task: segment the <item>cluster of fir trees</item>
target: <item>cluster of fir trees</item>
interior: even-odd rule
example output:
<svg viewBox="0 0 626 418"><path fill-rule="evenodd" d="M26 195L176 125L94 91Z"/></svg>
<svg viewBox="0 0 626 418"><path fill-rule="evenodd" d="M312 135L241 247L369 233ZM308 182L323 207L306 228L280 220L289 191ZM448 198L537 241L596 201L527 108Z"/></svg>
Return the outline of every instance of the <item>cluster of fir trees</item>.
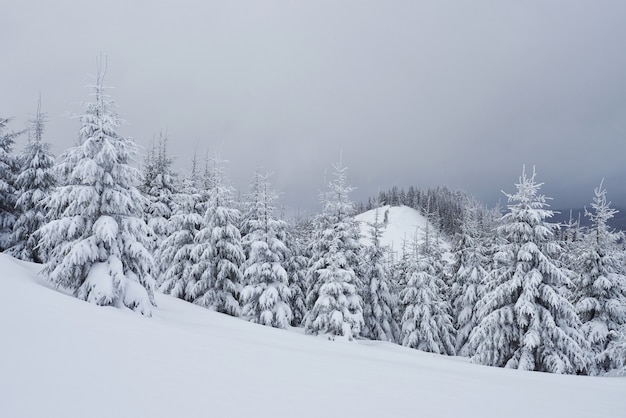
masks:
<svg viewBox="0 0 626 418"><path fill-rule="evenodd" d="M594 226L587 231L571 224L571 233L554 235L555 227L547 221L552 215L534 177L522 173L516 193L509 195L509 213L489 213L471 201L464 205L450 263L431 230L393 262L379 240L385 225L378 208L364 238L351 201L346 168L338 164L325 192L321 194L322 212L311 221L289 224L275 216L276 192L271 189L267 176L256 172L244 203L235 202L220 160L208 160L201 174L194 159L190 173L181 180L172 170L165 135L149 150L142 172L132 167L138 151L133 141L116 133L121 124L100 73L92 87L94 99L80 117L79 144L65 152L56 163L43 139L45 116L39 111L29 123L29 144L23 154L14 158L11 148L18 133L5 133L7 120L0 120L0 200L3 250L20 258L44 263L43 273L56 285L72 291L77 297L99 305L126 306L149 316L154 305L154 294L157 290L217 311L273 327L303 326L307 333L332 338L365 338L388 341L430 352L471 357L476 362L495 366L563 373L600 374L625 367L626 286L623 248L618 247L621 235L608 229L607 222L615 213L606 200L606 192L600 185L588 214Z"/></svg>

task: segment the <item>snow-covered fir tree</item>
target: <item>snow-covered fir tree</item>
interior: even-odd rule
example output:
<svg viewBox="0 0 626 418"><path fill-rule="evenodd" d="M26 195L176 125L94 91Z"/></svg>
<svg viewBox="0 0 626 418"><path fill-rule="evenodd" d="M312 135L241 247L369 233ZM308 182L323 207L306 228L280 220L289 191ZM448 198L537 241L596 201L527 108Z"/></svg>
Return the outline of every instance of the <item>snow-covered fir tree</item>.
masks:
<svg viewBox="0 0 626 418"><path fill-rule="evenodd" d="M583 241L582 250L579 255L576 270L578 274L578 295L576 307L583 324L582 331L586 339L591 345L589 372L594 375L604 373L621 366L623 359L613 357L615 350L607 350L613 341L618 341L623 338L621 334L626 323L626 277L623 268L623 256L618 246L618 241L623 238L623 234L610 229L608 222L618 211L612 208L606 197L606 191L601 183L595 190L595 195L591 204L592 211L586 211L586 215L591 221L591 226Z"/></svg>
<svg viewBox="0 0 626 418"><path fill-rule="evenodd" d="M196 238L203 225L204 205L202 201L202 195L198 189L199 179L197 172L196 160L194 156L190 175L183 180L182 190L173 196L174 210L168 221L167 229L171 233L161 241L156 254L162 265L163 270L158 280L159 290L164 293L189 301L193 301L192 295L188 291L189 283L198 279L200 272L194 270L195 260L192 253L196 247Z"/></svg>
<svg viewBox="0 0 626 418"><path fill-rule="evenodd" d="M175 208L175 196L179 187L176 177L172 170L173 159L168 155L167 149L168 137L161 132L158 142L152 146L153 150L149 153L152 155L147 158L144 174L147 178L144 179L144 184L147 189L145 192L146 200L145 219L148 225L154 231L154 238L150 250L156 252L160 245L161 241L170 235L170 225L169 220L173 213ZM155 272L158 277L169 266L161 258L156 261L157 272Z"/></svg>
<svg viewBox="0 0 626 418"><path fill-rule="evenodd" d="M267 175L262 175L257 169L251 187L251 192L246 202L245 228L247 233L243 238L244 248L249 249L243 277L245 285L241 294L243 308L241 313L253 322L280 328L286 328L292 322L292 314L290 306L291 294L287 272L285 267L290 255L285 243L286 237L286 223L274 217L275 208L272 203L279 197L270 187Z"/></svg>
<svg viewBox="0 0 626 418"><path fill-rule="evenodd" d="M11 245L10 238L17 215L16 206L15 182L19 169L19 163L16 156L13 153L13 148L16 138L23 132L6 132L7 126L10 119L0 117L0 251L4 251Z"/></svg>
<svg viewBox="0 0 626 418"><path fill-rule="evenodd" d="M209 175L206 179L208 186L208 199L203 220L203 226L196 237L196 246L191 253L196 264L191 270L192 279L188 282L186 291L195 304L234 316L239 316L241 312L239 298L242 282L242 266L245 260L239 227L241 214L234 206L232 188L226 184L225 175L222 162L216 158L211 161L207 171Z"/></svg>
<svg viewBox="0 0 626 418"><path fill-rule="evenodd" d="M476 304L483 295L483 282L487 274L485 267L487 263L486 256L487 251L479 224L479 209L474 202L468 202L461 226L461 231L458 235L454 246L452 250L453 254L452 276L453 280L452 299L456 333L456 353L466 357L470 355L467 344L470 333L478 323L478 314L476 310Z"/></svg>
<svg viewBox="0 0 626 418"><path fill-rule="evenodd" d="M10 238L11 247L6 252L25 261L33 261L39 263L43 261L39 254L38 244L39 242L35 232L45 224L45 202L56 185L56 178L53 172L55 159L50 150L52 145L42 140L47 116L41 110L41 98L38 103L37 112L28 122L28 129L29 141L23 153L18 157L20 170L15 182L17 196L16 205L18 209L19 216L14 225L12 234Z"/></svg>
<svg viewBox="0 0 626 418"><path fill-rule="evenodd" d="M428 223L421 243L415 243L413 261L409 266L407 283L400 293L400 297L404 308L401 325L402 339L402 345L424 351L442 354L453 355L455 351L454 327L450 304L446 298L447 293L447 286L443 276L443 268L441 248L431 241Z"/></svg>
<svg viewBox="0 0 626 418"><path fill-rule="evenodd" d="M307 311L306 300L306 282L309 260L307 255L305 242L308 242L308 231L305 222L295 220L294 225L288 225L287 236L287 246L290 251L290 256L286 266L289 282L289 287L291 295L290 305L292 313L292 326L302 326Z"/></svg>
<svg viewBox="0 0 626 418"><path fill-rule="evenodd" d="M307 305L309 309L305 322L306 333L317 335L326 335L330 338L341 336L351 339L360 335L363 325L363 301L358 292L360 283L357 273L360 262L359 226L354 217L354 207L348 196L352 189L347 183L347 168L342 166L340 162L335 168L334 179L329 182L327 192L322 194L323 212L316 218L314 235L311 247L311 258L309 271L307 277Z"/></svg>
<svg viewBox="0 0 626 418"><path fill-rule="evenodd" d="M570 285L569 279L557 262L561 248L553 238L554 226L546 221L553 213L547 208L546 197L539 193L542 183L535 182L535 171L529 178L523 169L515 194L507 194L509 201L509 211L504 217L498 231L506 240L495 257L500 261L500 267L489 273L487 290L477 307L481 321L470 335L469 344L475 362L494 366L559 373L578 373L586 368L585 356L586 344L579 330L580 323L574 307L564 295L563 287Z"/></svg>
<svg viewBox="0 0 626 418"><path fill-rule="evenodd" d="M92 89L94 102L87 104L85 112L80 117L79 145L68 150L63 156L58 169L65 181L51 195L47 205L50 222L40 229L41 240L47 259L43 272L52 283L73 292L78 298L100 305L126 306L150 316L153 303L154 281L152 277L153 259L147 248L151 233L143 219L142 197L137 187L141 178L140 172L131 166L136 150L136 145L131 139L120 136L117 132L120 122L113 103L106 93L103 81L104 71L99 71Z"/></svg>
<svg viewBox="0 0 626 418"><path fill-rule="evenodd" d="M374 222L369 225L370 233L370 245L364 246L363 255L364 264L363 269L363 307L364 325L362 336L370 339L395 342L399 340L400 330L396 319L398 315L398 301L391 280L391 273L387 263L385 249L381 244L382 230L384 225L381 221L380 206L376 204Z"/></svg>

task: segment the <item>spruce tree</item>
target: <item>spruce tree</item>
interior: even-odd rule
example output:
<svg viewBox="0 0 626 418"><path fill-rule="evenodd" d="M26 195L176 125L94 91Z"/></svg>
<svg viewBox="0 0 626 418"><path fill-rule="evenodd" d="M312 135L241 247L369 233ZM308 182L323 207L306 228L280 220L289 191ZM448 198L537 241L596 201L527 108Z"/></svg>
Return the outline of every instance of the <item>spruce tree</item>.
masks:
<svg viewBox="0 0 626 418"><path fill-rule="evenodd" d="M241 312L239 297L242 283L242 266L245 260L239 227L241 213L234 207L233 196L233 190L227 185L223 168L223 163L217 159L213 159L207 169L206 181L208 186L208 199L203 219L203 227L196 236L195 245L192 254L195 264L191 271L192 279L188 282L186 291L194 303L204 307L234 316L239 316Z"/></svg>
<svg viewBox="0 0 626 418"><path fill-rule="evenodd" d="M578 281L578 298L576 307L582 321L582 333L591 344L591 354L589 370L591 374L601 374L618 367L621 359L615 358L612 354L614 350L607 350L612 342L620 339L622 330L626 323L626 278L617 242L623 239L623 234L610 229L608 222L618 211L612 208L606 198L606 191L601 182L599 187L595 189L595 196L591 205L592 211L584 211L592 225L584 239L576 270L579 274Z"/></svg>
<svg viewBox="0 0 626 418"><path fill-rule="evenodd" d="M327 192L322 195L323 212L316 219L311 255L311 264L307 277L308 288L307 295L307 304L309 309L305 322L305 329L307 333L315 335L325 335L332 339L336 336L342 336L351 339L360 335L363 324L363 302L358 292L360 282L357 273L359 266L359 227L354 218L354 207L348 196L352 188L347 185L347 168L342 166L340 161L335 167L335 179L329 182Z"/></svg>
<svg viewBox="0 0 626 418"><path fill-rule="evenodd" d="M86 104L86 110L80 117L79 145L66 151L58 168L64 179L64 183L52 193L47 205L50 222L43 226L39 231L47 259L43 272L54 285L70 290L79 298L100 305L125 306L149 316L153 305L153 259L147 248L150 240L150 231L143 219L142 195L137 188L141 178L140 172L131 166L136 150L136 145L131 139L120 136L117 132L120 122L113 103L106 93L103 81L105 71L99 71L92 89L95 102Z"/></svg>
<svg viewBox="0 0 626 418"><path fill-rule="evenodd" d="M477 206L472 201L466 208L461 226L461 231L458 235L455 245L452 251L454 259L452 269L453 287L452 292L456 334L456 340L455 347L458 354L466 357L470 355L467 344L470 333L476 327L479 319L476 304L482 298L484 289L483 282L487 274L486 267L487 263L486 256L487 250L479 227L478 210Z"/></svg>
<svg viewBox="0 0 626 418"><path fill-rule="evenodd" d="M29 142L24 151L18 158L21 170L15 181L16 193L16 205L19 215L14 225L10 241L12 246L8 249L8 253L23 260L41 263L43 260L39 253L39 239L35 233L39 229L45 224L45 203L57 182L53 170L55 160L50 151L51 145L43 140L46 116L41 110L41 100L40 98L35 116L28 121Z"/></svg>
<svg viewBox="0 0 626 418"><path fill-rule="evenodd" d="M24 131L16 132L5 132L7 126L10 119L0 117L0 251L6 250L10 245L10 237L13 227L18 215L15 207L16 203L15 182L19 169L19 163L16 157L13 153L13 148L16 138Z"/></svg>
<svg viewBox="0 0 626 418"><path fill-rule="evenodd" d="M286 328L292 322L292 312L290 306L291 294L287 272L285 267L289 258L289 251L285 245L286 235L286 223L274 217L275 209L272 205L278 196L270 187L267 175L261 175L257 170L252 183L252 189L247 202L247 209L245 219L247 234L243 237L244 247L248 248L248 257L246 261L243 277L245 285L241 294L243 307L242 314L247 317L253 322L280 328Z"/></svg>
<svg viewBox="0 0 626 418"><path fill-rule="evenodd" d="M507 194L509 201L509 212L504 217L498 231L507 240L496 255L501 266L489 273L487 290L477 307L481 321L470 335L469 342L475 362L494 366L560 373L575 373L584 370L586 344L579 330L580 323L574 307L564 296L564 287L570 285L569 279L557 262L561 248L553 238L554 226L546 221L553 213L547 208L546 197L538 193L543 183L536 183L534 170L529 178L524 170L517 186L517 194Z"/></svg>
<svg viewBox="0 0 626 418"><path fill-rule="evenodd" d="M171 231L169 220L175 209L175 196L179 187L176 176L173 172L171 167L173 162L172 158L168 155L167 148L168 138L162 132L156 145L156 150L148 162L149 166L145 170L145 175L150 177L145 179L143 183L147 185L146 198L145 220L148 225L154 232L152 244L150 250L155 253L160 245L162 240L169 236ZM162 259L157 259L156 264L157 270L155 273L158 278L168 266Z"/></svg>
<svg viewBox="0 0 626 418"><path fill-rule="evenodd" d="M429 229L427 226L422 243L416 243L414 249L415 253L413 263L409 264L408 281L400 295L404 309L402 319L402 345L428 352L451 355L455 354L453 319L451 315L451 307L446 298L447 286L443 278L443 267L440 248L431 241Z"/></svg>
<svg viewBox="0 0 626 418"><path fill-rule="evenodd" d="M174 210L168 221L167 229L171 233L160 242L156 255L162 264L162 272L159 278L159 291L187 301L193 301L192 295L187 291L189 282L198 278L193 275L200 273L195 271L195 260L192 253L196 247L196 238L203 225L204 208L201 194L197 187L199 181L194 158L190 175L183 180L182 190L173 195Z"/></svg>
<svg viewBox="0 0 626 418"><path fill-rule="evenodd" d="M286 266L289 282L289 287L291 296L290 305L292 313L292 326L301 326L307 313L306 298L306 280L309 261L304 243L307 239L306 232L301 224L297 224L288 229L287 240L287 245L290 250L290 255Z"/></svg>
<svg viewBox="0 0 626 418"><path fill-rule="evenodd" d="M381 246L382 229L384 225L380 222L379 203L373 203L376 207L374 222L370 224L370 245L364 247L363 255L364 263L363 271L364 275L363 280L364 284L362 293L364 301L363 313L364 321L363 336L370 339L394 342L398 341L401 333L396 319L398 315L398 301L391 282L391 273L385 258L385 248Z"/></svg>

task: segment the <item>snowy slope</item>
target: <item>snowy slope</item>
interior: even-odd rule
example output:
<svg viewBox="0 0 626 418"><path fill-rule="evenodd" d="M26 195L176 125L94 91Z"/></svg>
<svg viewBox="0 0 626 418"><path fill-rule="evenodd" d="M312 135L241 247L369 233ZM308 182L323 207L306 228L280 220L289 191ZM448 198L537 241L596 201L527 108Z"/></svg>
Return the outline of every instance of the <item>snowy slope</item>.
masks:
<svg viewBox="0 0 626 418"><path fill-rule="evenodd" d="M402 257L403 249L403 243L406 242L407 251L412 251L412 246L416 241L421 242L428 227L432 239L435 239L437 229L417 210L406 206L383 206L378 209L379 213L379 222L384 222L386 212L387 223L383 229L381 240L382 246L388 246L393 253L396 260ZM368 244L370 235L370 228L368 224L374 222L376 214L376 209L359 214L355 217L360 223L363 239L363 243ZM438 237L443 250L449 250L450 246L442 237Z"/></svg>
<svg viewBox="0 0 626 418"><path fill-rule="evenodd" d="M499 369L470 364L459 358L447 358L380 342L360 342L330 341L303 335L297 330L286 331L264 327L212 312L163 295L156 296L159 306L150 319L127 310L97 307L51 289L34 276L38 266L19 262L0 253L0 418L33 417L338 417L626 417L626 379L567 376Z"/></svg>

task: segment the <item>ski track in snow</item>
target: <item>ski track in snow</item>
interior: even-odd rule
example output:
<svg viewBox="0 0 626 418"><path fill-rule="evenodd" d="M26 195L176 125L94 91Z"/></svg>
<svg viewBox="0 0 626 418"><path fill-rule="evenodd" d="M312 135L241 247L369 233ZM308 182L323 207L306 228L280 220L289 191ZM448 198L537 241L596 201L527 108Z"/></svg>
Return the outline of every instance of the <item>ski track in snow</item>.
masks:
<svg viewBox="0 0 626 418"><path fill-rule="evenodd" d="M157 295L153 318L146 318L127 309L94 306L53 289L35 275L41 266L18 261L2 254L0 258L0 339L0 417L249 417L324 417L347 416L370 417L624 417L626 409L626 378L607 378L568 376L500 369L471 364L466 359L430 354L384 342L329 340L304 335L300 329L280 330L258 325L207 310L165 295Z"/></svg>

